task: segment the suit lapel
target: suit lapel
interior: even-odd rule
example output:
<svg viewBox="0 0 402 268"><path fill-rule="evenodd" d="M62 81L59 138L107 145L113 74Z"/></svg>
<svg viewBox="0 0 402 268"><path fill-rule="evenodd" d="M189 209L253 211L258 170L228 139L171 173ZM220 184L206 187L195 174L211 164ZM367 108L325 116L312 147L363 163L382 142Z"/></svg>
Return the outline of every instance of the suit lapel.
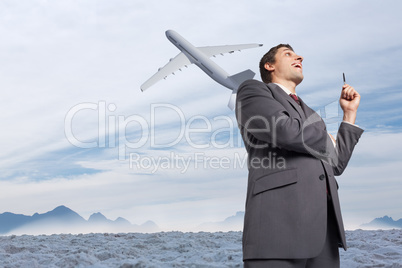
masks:
<svg viewBox="0 0 402 268"><path fill-rule="evenodd" d="M300 106L288 95L277 85L272 83L271 83L267 85L269 89L270 89L274 96L278 101L282 101L286 102L292 106L299 114L303 121L307 120L306 119L306 116L301 106Z"/></svg>
<svg viewBox="0 0 402 268"><path fill-rule="evenodd" d="M299 114L303 120L304 121L306 121L306 115L304 109L302 109L302 106L298 105L295 100L291 99L293 98L291 97L284 92L283 92L286 97L287 100Z"/></svg>
<svg viewBox="0 0 402 268"><path fill-rule="evenodd" d="M314 111L304 103L304 102L300 97L299 99L301 103L301 107L304 112L304 113L307 119L308 117L309 119L309 115L310 116L314 113L316 112Z"/></svg>
<svg viewBox="0 0 402 268"><path fill-rule="evenodd" d="M314 116L318 116L320 118L320 122L322 123L324 130L326 130L326 126L325 123L321 117L312 109L304 103L302 99L300 99L301 103L301 106L305 113L305 115L307 119L311 117L314 113Z"/></svg>
<svg viewBox="0 0 402 268"><path fill-rule="evenodd" d="M268 89L272 92L274 98L283 103L285 102L291 105L298 113L302 119L303 122L307 120L308 118L314 114L316 114L316 112L306 105L302 99L300 99L301 103L301 106L300 106L276 84L270 83L271 84L266 84ZM321 118L322 125L323 123L323 128L326 129L326 127L324 122ZM318 113L317 116L319 116Z"/></svg>

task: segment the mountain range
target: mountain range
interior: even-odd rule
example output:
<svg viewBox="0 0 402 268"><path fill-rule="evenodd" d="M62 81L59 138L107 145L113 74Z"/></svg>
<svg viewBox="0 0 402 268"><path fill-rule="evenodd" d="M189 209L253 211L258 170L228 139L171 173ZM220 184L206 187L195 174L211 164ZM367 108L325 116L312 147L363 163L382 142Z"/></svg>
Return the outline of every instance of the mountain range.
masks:
<svg viewBox="0 0 402 268"><path fill-rule="evenodd" d="M107 218L99 212L92 214L87 221L77 213L70 209L64 206L60 206L50 211L42 214L36 213L30 216L8 212L0 214L0 235L4 235L17 234L15 235L28 234L33 235L67 233L75 234L84 233L123 233L134 232L149 233L162 231L153 221L148 221L140 225L132 224L127 220L120 217L113 221ZM193 231L204 231L208 232L225 231L241 231L243 227L244 213L240 211L222 221L216 222L209 222L203 223L191 230ZM395 221L391 217L385 216L371 221L359 226L364 229L387 229L402 228L402 219Z"/></svg>
<svg viewBox="0 0 402 268"><path fill-rule="evenodd" d="M29 216L7 212L0 214L0 234L42 234L65 233L91 233L108 232L112 233L121 232L141 232L146 233L159 231L159 227L152 221L148 221L140 225L131 224L128 220L120 217L113 221L107 218L99 212L91 215L88 220L86 220L74 211L64 206L58 206L54 210L41 214L36 213L31 216Z"/></svg>
<svg viewBox="0 0 402 268"><path fill-rule="evenodd" d="M212 222L200 224L194 231L203 231L216 232L217 230L222 231L242 231L243 225L244 216L244 212L237 212L236 215L228 217L224 221L216 222ZM359 226L363 229L373 230L384 229L402 229L402 218L398 220L393 220L392 217L384 216L385 217L376 218L368 223L362 224Z"/></svg>
<svg viewBox="0 0 402 268"><path fill-rule="evenodd" d="M385 217L377 218L376 218L370 222L365 224L362 224L361 227L365 229L398 229L402 228L402 218L396 221L391 218L393 217L383 216Z"/></svg>
<svg viewBox="0 0 402 268"><path fill-rule="evenodd" d="M233 216L227 217L225 220L217 222L211 222L203 223L196 227L194 231L204 231L208 232L225 231L242 231L243 229L244 217L245 212L239 211Z"/></svg>

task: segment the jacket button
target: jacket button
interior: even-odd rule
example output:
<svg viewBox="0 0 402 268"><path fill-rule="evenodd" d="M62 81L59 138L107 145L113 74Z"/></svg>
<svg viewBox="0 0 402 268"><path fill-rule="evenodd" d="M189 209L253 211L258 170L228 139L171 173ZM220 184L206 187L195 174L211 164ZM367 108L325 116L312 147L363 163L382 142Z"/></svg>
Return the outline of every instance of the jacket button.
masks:
<svg viewBox="0 0 402 268"><path fill-rule="evenodd" d="M320 180L324 180L325 179L325 175L323 174L322 173L319 177Z"/></svg>

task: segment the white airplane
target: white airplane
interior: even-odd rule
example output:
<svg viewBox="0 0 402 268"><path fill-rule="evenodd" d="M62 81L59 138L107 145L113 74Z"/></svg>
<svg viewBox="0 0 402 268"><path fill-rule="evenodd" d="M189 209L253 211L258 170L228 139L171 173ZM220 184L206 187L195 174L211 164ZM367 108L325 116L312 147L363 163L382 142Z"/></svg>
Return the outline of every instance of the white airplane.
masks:
<svg viewBox="0 0 402 268"><path fill-rule="evenodd" d="M224 86L232 90L232 93L228 105L230 109L234 109L237 90L241 83L246 80L254 77L255 73L249 69L231 76L209 58L218 54L231 53L245 49L259 47L263 44L253 44L231 45L216 46L196 47L189 42L176 32L172 30L168 30L166 33L167 38L182 52L172 59L163 67L158 69L158 72L155 74L143 84L141 86L141 90L143 91L150 87L160 80L165 79L168 75L172 74L183 67L193 63L196 65L215 81Z"/></svg>

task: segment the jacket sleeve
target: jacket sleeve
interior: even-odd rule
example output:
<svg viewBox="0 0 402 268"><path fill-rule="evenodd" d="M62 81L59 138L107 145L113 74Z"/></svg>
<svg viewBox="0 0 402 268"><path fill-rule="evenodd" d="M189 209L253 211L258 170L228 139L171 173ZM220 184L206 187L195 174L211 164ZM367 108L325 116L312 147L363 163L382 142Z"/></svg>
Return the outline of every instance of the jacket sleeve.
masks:
<svg viewBox="0 0 402 268"><path fill-rule="evenodd" d="M331 164L333 168L334 175L338 176L342 174L346 167L350 159L355 146L363 132L362 129L354 125L342 122L340 126L337 134L336 143L335 157L331 158Z"/></svg>
<svg viewBox="0 0 402 268"><path fill-rule="evenodd" d="M350 124L342 123L338 131L336 146L335 149L325 127L325 124L317 113L310 116L306 121L302 121L300 117L291 116L282 104L274 98L271 92L264 83L254 80L248 80L240 86L237 94L236 109L236 117L241 130L247 132L242 135L245 142L249 146L257 146L252 142L253 138L263 142L268 146L276 147L290 151L301 153L309 154L330 164L333 168L335 175L340 175L346 167L355 146L364 130Z"/></svg>

